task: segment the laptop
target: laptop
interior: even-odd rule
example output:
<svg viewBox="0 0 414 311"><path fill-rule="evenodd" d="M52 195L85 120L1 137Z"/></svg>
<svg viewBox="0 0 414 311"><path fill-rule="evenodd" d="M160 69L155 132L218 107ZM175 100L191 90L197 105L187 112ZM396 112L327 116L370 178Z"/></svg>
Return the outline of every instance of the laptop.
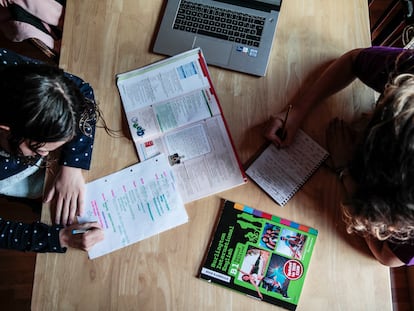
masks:
<svg viewBox="0 0 414 311"><path fill-rule="evenodd" d="M265 76L269 61L282 0L168 0L153 48L154 53L172 56L193 48L200 47L208 64L232 70L259 76Z"/></svg>

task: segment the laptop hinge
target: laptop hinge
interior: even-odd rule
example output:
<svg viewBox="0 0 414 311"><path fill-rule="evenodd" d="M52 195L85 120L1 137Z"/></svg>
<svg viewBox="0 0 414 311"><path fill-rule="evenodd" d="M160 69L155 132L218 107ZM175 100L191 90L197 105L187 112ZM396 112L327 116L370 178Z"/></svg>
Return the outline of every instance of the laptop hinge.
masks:
<svg viewBox="0 0 414 311"><path fill-rule="evenodd" d="M260 1L242 0L215 0L213 1L219 2L226 3L234 5L241 6L248 8L259 10L267 12L276 11L280 11L281 4L282 0L272 0L277 4L272 4L265 2Z"/></svg>

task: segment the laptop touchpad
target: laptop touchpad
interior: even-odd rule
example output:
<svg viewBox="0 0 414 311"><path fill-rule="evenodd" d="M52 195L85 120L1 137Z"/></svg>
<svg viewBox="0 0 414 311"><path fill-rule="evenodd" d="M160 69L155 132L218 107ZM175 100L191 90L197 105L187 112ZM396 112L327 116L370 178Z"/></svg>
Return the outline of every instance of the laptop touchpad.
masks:
<svg viewBox="0 0 414 311"><path fill-rule="evenodd" d="M193 48L200 47L206 59L207 63L215 64L220 65L220 64L224 65L228 64L232 48L232 44L221 42L207 38L199 37L195 37Z"/></svg>

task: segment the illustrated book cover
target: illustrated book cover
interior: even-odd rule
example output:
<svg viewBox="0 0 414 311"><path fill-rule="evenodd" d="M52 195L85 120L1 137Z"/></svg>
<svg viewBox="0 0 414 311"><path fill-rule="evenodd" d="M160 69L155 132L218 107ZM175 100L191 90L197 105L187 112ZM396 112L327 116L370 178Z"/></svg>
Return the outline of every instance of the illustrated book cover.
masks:
<svg viewBox="0 0 414 311"><path fill-rule="evenodd" d="M177 186L185 203L226 190L245 183L247 179L234 148L233 143L216 94L202 51L197 48L162 60L141 68L117 75L117 84L131 134L140 160L144 161L162 153L167 156L177 179Z"/></svg>
<svg viewBox="0 0 414 311"><path fill-rule="evenodd" d="M275 305L291 310L296 310L305 281L318 233L316 229L260 211L245 205L227 200L224 200L212 238L199 272L199 278L203 279Z"/></svg>

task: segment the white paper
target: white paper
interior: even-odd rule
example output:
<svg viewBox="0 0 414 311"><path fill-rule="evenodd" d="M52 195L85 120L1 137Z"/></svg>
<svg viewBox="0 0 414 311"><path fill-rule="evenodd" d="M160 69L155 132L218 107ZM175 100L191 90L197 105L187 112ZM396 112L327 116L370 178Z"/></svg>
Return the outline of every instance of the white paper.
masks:
<svg viewBox="0 0 414 311"><path fill-rule="evenodd" d="M240 166L224 121L216 94L209 78L209 74L200 49L194 49L149 65L129 72L117 75L117 83L129 126L140 160L144 161L162 153L166 154L170 159L174 173L177 178L177 186L185 203L246 183L246 178Z"/></svg>
<svg viewBox="0 0 414 311"><path fill-rule="evenodd" d="M162 154L151 159L139 163L107 176L86 184L85 213L77 219L81 223L92 221L98 221L104 230L105 238L102 242L97 243L89 252L89 257L93 259L134 243L187 222L188 218L184 205L175 184L175 178L165 155Z"/></svg>
<svg viewBox="0 0 414 311"><path fill-rule="evenodd" d="M271 197L282 206L294 195L328 156L327 151L323 148L303 131L299 130L297 135L293 144L287 148L278 149L274 144L270 144L249 167L246 171L247 175L255 182Z"/></svg>

